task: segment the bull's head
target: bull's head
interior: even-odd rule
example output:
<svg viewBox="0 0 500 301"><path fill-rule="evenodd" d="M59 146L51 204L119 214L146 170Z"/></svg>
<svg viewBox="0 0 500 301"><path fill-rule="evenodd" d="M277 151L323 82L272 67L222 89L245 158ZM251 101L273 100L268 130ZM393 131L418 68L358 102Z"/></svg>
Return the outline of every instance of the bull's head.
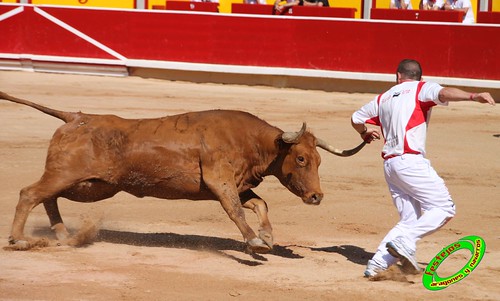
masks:
<svg viewBox="0 0 500 301"><path fill-rule="evenodd" d="M365 144L364 142L354 149L341 151L336 149L321 139L315 137L310 133L306 131L306 123L304 122L299 132L284 132L281 136L281 140L284 144L285 156L282 158L281 171L278 177L281 183L293 193L300 197L307 204L319 205L323 197L320 184L318 169L321 162L321 158L316 148L319 147L339 156L349 156L353 155L363 148Z"/></svg>

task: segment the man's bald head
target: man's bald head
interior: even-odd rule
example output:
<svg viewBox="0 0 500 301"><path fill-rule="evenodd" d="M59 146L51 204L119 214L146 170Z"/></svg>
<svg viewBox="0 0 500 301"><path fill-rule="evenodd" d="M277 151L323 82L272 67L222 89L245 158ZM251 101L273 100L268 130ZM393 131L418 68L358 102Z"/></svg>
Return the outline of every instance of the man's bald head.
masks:
<svg viewBox="0 0 500 301"><path fill-rule="evenodd" d="M420 64L416 60L408 59L403 59L399 64L397 69L398 77L398 81L401 80L415 80L420 81L422 76L422 70Z"/></svg>

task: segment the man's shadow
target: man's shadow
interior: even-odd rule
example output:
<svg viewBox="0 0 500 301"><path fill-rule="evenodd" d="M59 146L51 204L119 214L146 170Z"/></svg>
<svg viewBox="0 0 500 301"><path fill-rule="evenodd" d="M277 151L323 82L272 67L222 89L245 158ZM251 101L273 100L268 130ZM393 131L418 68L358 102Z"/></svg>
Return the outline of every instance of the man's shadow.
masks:
<svg viewBox="0 0 500 301"><path fill-rule="evenodd" d="M374 253L365 251L366 250L357 246L349 245L339 245L341 246L336 246L317 248L309 248L313 251L332 253L337 253L345 257L349 261L361 265L366 265L369 259L373 257Z"/></svg>
<svg viewBox="0 0 500 301"><path fill-rule="evenodd" d="M263 261L268 261L264 255L253 253L247 251L247 245L243 242L228 238L224 238L208 236L170 233L141 233L101 229L98 233L96 241L137 246L174 248L194 250L202 250L216 253L217 254L234 260L242 264L253 266L261 265ZM268 253L277 256L293 259L299 259L304 257L296 254L291 250L286 247L274 245L273 250ZM249 254L255 260L250 260L242 259L222 251L235 251Z"/></svg>

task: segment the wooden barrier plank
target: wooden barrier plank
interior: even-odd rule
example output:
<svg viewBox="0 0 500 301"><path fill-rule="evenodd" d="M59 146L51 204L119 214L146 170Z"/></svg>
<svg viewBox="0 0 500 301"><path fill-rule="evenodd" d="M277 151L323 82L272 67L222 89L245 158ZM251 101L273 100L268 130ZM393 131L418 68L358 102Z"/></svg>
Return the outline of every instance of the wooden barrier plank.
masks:
<svg viewBox="0 0 500 301"><path fill-rule="evenodd" d="M478 12L477 15L477 23L483 23L496 24L500 24L500 12Z"/></svg>
<svg viewBox="0 0 500 301"><path fill-rule="evenodd" d="M209 2L204 2L182 1L166 1L166 10L177 10L188 11L211 12L219 12L219 3Z"/></svg>
<svg viewBox="0 0 500 301"><path fill-rule="evenodd" d="M438 10L440 11L428 10L407 10L385 9L378 9L371 9L371 18L376 19L412 21L424 21L447 22L456 22L461 23L463 19L464 13L461 11L446 11Z"/></svg>
<svg viewBox="0 0 500 301"><path fill-rule="evenodd" d="M253 14L270 15L274 14L274 5L249 4L239 3L232 3L231 9L232 13L245 14Z"/></svg>
<svg viewBox="0 0 500 301"><path fill-rule="evenodd" d="M291 14L297 16L310 16L325 17L348 18L355 18L356 8L342 8L328 7L306 6L294 6Z"/></svg>

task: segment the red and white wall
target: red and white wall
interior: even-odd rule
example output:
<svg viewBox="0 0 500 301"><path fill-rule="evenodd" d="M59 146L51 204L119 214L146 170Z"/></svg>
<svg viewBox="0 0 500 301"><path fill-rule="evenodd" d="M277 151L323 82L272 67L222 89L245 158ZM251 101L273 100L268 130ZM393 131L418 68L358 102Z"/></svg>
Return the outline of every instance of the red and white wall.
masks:
<svg viewBox="0 0 500 301"><path fill-rule="evenodd" d="M126 71L129 67L230 73L394 81L394 73L397 63L404 58L414 58L422 63L425 75L438 78L445 78L452 84L463 86L480 86L500 89L500 25L490 24L463 25L454 23L408 22L373 20L225 14L171 11L103 9L11 4L0 4L0 68L15 69L39 62L64 63L68 65L108 66Z"/></svg>

